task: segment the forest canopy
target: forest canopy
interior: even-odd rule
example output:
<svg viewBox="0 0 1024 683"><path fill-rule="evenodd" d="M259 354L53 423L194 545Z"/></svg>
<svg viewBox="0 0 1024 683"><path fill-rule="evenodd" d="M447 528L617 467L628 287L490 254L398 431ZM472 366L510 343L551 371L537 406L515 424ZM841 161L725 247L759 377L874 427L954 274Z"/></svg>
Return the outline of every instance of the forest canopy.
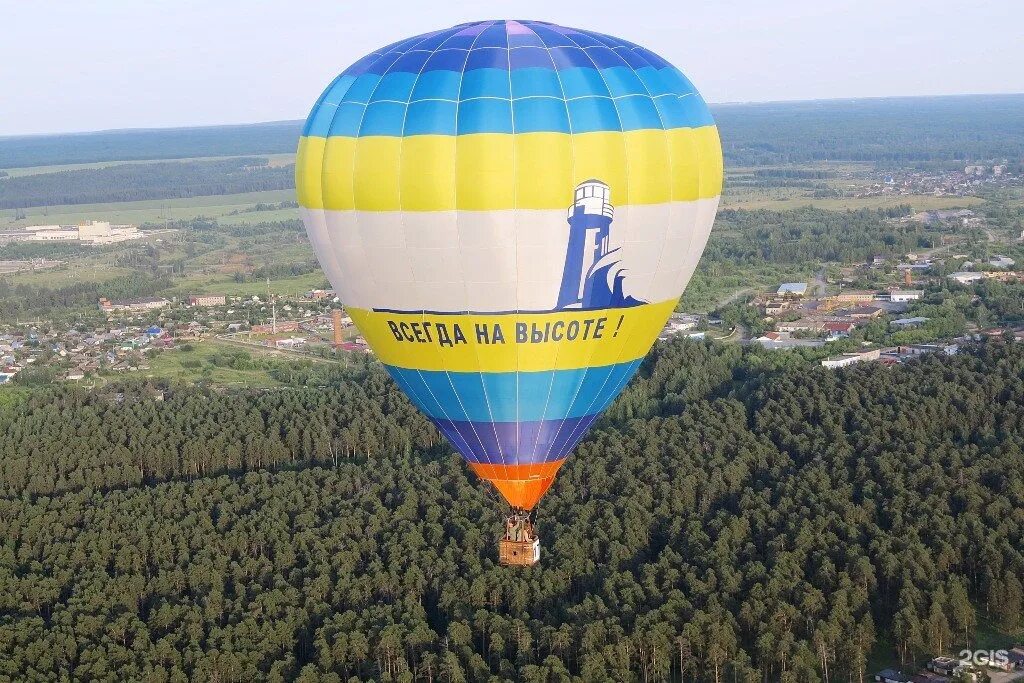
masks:
<svg viewBox="0 0 1024 683"><path fill-rule="evenodd" d="M982 619L1011 632L1022 627L1024 552L1024 346L995 339L953 357L932 355L893 368L868 363L834 372L787 355L676 340L658 345L633 382L567 463L540 513L545 551L540 566L525 570L497 566L494 545L500 511L496 502L374 363L354 367L296 366L278 376L290 387L260 392L142 384L89 392L64 388L0 394L0 678L82 680L656 681L813 681L863 676L869 652L881 650L908 662L970 640Z"/></svg>

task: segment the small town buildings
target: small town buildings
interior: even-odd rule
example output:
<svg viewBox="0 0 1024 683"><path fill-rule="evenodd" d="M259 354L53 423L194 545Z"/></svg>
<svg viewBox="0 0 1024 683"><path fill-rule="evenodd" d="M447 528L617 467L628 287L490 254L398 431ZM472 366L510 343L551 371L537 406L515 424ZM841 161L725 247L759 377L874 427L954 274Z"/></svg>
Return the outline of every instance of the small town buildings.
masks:
<svg viewBox="0 0 1024 683"><path fill-rule="evenodd" d="M334 298L336 295L335 290L331 289L313 289L305 293L305 297L314 301L318 300Z"/></svg>
<svg viewBox="0 0 1024 683"><path fill-rule="evenodd" d="M123 311L130 311L135 312L160 309L170 305L169 300L162 298L136 298L111 301L105 298L99 299L99 305L100 309L106 312Z"/></svg>
<svg viewBox="0 0 1024 683"><path fill-rule="evenodd" d="M898 303L902 303L919 300L924 297L924 290L906 290L899 289L895 290L890 290L888 298L890 302Z"/></svg>
<svg viewBox="0 0 1024 683"><path fill-rule="evenodd" d="M884 313L884 308L880 306L859 306L845 312L848 317L855 319L872 319L877 317Z"/></svg>
<svg viewBox="0 0 1024 683"><path fill-rule="evenodd" d="M834 321L824 322L823 330L828 333L832 337L848 336L857 325L857 322Z"/></svg>
<svg viewBox="0 0 1024 683"><path fill-rule="evenodd" d="M821 333L824 329L824 321L812 318L803 318L796 321L786 322L782 322L777 325L777 329L782 332L802 332Z"/></svg>
<svg viewBox="0 0 1024 683"><path fill-rule="evenodd" d="M195 306L206 307L226 305L226 295L219 295L207 294L205 295L191 295L188 300L190 306Z"/></svg>
<svg viewBox="0 0 1024 683"><path fill-rule="evenodd" d="M947 676L953 676L961 662L953 658L944 656L934 657L928 664L927 669L935 673Z"/></svg>
<svg viewBox="0 0 1024 683"><path fill-rule="evenodd" d="M876 293L872 291L854 290L848 290L828 298L838 304L852 304L865 303L874 301L876 297Z"/></svg>
<svg viewBox="0 0 1024 683"><path fill-rule="evenodd" d="M904 329L918 327L926 322L931 318L918 316L916 317L911 317L898 319L890 321L890 326Z"/></svg>
<svg viewBox="0 0 1024 683"><path fill-rule="evenodd" d="M1015 264L1015 259L1002 255L995 255L989 260L989 264L994 267L1002 269L1011 269Z"/></svg>
<svg viewBox="0 0 1024 683"><path fill-rule="evenodd" d="M949 275L949 278L961 284L968 284L982 280L984 276L982 272L966 271L959 271Z"/></svg>
<svg viewBox="0 0 1024 683"><path fill-rule="evenodd" d="M784 283L780 285L777 291L777 295L786 298L801 298L806 294L807 288L807 283L803 282L797 283Z"/></svg>
<svg viewBox="0 0 1024 683"><path fill-rule="evenodd" d="M824 345L824 341L820 339L795 339L787 332L767 332L760 337L751 340L751 343L757 344L768 350L785 350L797 348L818 348Z"/></svg>
<svg viewBox="0 0 1024 683"><path fill-rule="evenodd" d="M842 354L825 359L820 362L822 366L828 368L835 368L844 367L859 362L878 360L881 354L880 348L867 351Z"/></svg>
<svg viewBox="0 0 1024 683"><path fill-rule="evenodd" d="M287 333L299 331L299 321L279 321L275 324L267 324L253 325L251 329L251 333L258 334Z"/></svg>
<svg viewBox="0 0 1024 683"><path fill-rule="evenodd" d="M873 675L873 680L879 683L911 683L912 677L900 671L892 669L885 669Z"/></svg>
<svg viewBox="0 0 1024 683"><path fill-rule="evenodd" d="M959 350L959 345L952 343L933 343L929 344L918 344L902 346L897 347L897 353L902 356L913 356L928 353L942 353L946 355L956 355Z"/></svg>
<svg viewBox="0 0 1024 683"><path fill-rule="evenodd" d="M103 245L143 238L144 234L134 225L113 225L107 221L86 221L75 226L63 225L48 225L28 226L17 235L18 241L46 242L61 241L76 241L89 245Z"/></svg>
<svg viewBox="0 0 1024 683"><path fill-rule="evenodd" d="M944 675L925 670L923 670L916 673L911 679L912 683L950 683L951 679Z"/></svg>

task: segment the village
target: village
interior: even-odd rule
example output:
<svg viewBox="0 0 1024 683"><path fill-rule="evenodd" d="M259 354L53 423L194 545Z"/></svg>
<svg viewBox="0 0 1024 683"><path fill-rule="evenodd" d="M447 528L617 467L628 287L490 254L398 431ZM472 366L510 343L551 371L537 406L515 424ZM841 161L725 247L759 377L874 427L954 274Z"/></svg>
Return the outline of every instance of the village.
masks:
<svg viewBox="0 0 1024 683"><path fill-rule="evenodd" d="M1012 186L1020 180L1019 164L1016 169L1004 162L999 164L968 164L961 169L941 171L924 171L910 168L886 171L878 171L871 174L872 183L868 187L856 186L853 197L932 195L938 197L964 197L975 196L983 190L999 189Z"/></svg>
<svg viewBox="0 0 1024 683"><path fill-rule="evenodd" d="M695 339L707 338L734 341L776 351L803 349L829 350L836 347L845 347L842 351L822 358L819 363L826 368L841 368L858 362L873 361L886 365L899 363L924 353L956 354L962 344L986 337L1010 335L1017 341L1024 341L1024 327L1005 328L998 325L963 329L960 334L944 334L930 317L913 313L916 307L935 300L942 288L968 286L988 280L1008 283L1024 281L1024 272L1014 270L1016 260L1004 255L995 255L985 262L977 265L959 254L959 260L948 259L964 269L943 274L948 262L910 253L903 260L892 262L883 256L874 256L869 262L840 268L835 280L826 280L823 269L812 285L807 282L783 282L776 289L757 293L747 302L763 332L753 332L741 323L725 330L719 317L680 313L673 314L660 338L682 335ZM869 329L877 336L887 336L900 343L885 345L863 339L854 344L855 331ZM865 280L886 281L881 287L859 289L849 285ZM971 216L949 216L943 211L942 219L967 219Z"/></svg>
<svg viewBox="0 0 1024 683"><path fill-rule="evenodd" d="M1024 671L1024 645L1019 644L1008 650L980 650L970 653L972 657L963 659L947 656L939 656L931 659L925 666L914 672L908 672L897 669L889 668L878 671L872 676L872 680L879 683L949 683L953 681L968 683L978 683L983 680L992 683L1008 683L1019 679L1019 672ZM969 654L963 651L960 655Z"/></svg>
<svg viewBox="0 0 1024 683"><path fill-rule="evenodd" d="M58 370L53 379L77 382L97 375L148 371L156 354L185 344L209 340L272 352L303 356L323 357L342 352L369 353L365 340L357 334L351 320L338 305L333 290L312 290L293 300L281 301L271 296L231 297L221 294L192 295L179 301L171 298L151 297L116 300L100 299L98 303L99 316L88 323L73 324L65 329L50 321L33 321L8 326L0 331L0 384L11 380L24 369L43 364Z"/></svg>

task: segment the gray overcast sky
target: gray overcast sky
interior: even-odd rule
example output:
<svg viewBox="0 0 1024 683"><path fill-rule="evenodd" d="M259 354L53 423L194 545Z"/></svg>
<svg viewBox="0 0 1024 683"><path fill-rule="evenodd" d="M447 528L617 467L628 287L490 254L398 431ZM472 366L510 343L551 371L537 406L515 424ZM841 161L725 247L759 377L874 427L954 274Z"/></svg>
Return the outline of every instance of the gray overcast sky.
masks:
<svg viewBox="0 0 1024 683"><path fill-rule="evenodd" d="M641 0L521 0L517 2L294 0L290 1L235 0L134 0L48 1L0 0L3 35L0 45L0 135L251 122L303 118L320 92L337 73L368 51L401 38L469 20L492 18L530 18L592 29L626 38L654 50L684 70L710 102L754 101L881 96L1024 92L1024 0L719 0L656 2Z"/></svg>

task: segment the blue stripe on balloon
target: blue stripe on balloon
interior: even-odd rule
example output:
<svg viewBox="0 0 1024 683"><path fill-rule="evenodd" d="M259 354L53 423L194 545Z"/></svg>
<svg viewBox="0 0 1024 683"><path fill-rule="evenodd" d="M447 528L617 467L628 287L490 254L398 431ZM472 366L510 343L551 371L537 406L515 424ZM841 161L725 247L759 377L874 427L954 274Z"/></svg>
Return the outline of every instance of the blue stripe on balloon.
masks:
<svg viewBox="0 0 1024 683"><path fill-rule="evenodd" d="M509 50L502 48L481 48L469 51L465 66L464 71L469 72L476 70L487 69L499 69L507 73L509 69Z"/></svg>
<svg viewBox="0 0 1024 683"><path fill-rule="evenodd" d="M406 116L407 105L403 103L387 102L376 102L367 106L361 122L358 135L363 136L401 136Z"/></svg>
<svg viewBox="0 0 1024 683"><path fill-rule="evenodd" d="M663 59L630 42L593 32L564 28L542 22L490 21L463 25L401 41L360 59L326 90L305 123L303 135L326 136L512 133L513 111L507 100L515 101L514 132L586 132L678 128L714 125L710 112L687 78ZM389 101L423 103L436 100L443 102L406 108L380 106L365 110L365 104Z"/></svg>
<svg viewBox="0 0 1024 683"><path fill-rule="evenodd" d="M513 101L514 125L516 133L543 132L571 132L565 100L552 98L529 98Z"/></svg>
<svg viewBox="0 0 1024 683"><path fill-rule="evenodd" d="M460 102L458 108L457 128L458 134L489 133L513 133L511 101L498 99L476 99Z"/></svg>
<svg viewBox="0 0 1024 683"><path fill-rule="evenodd" d="M414 102L409 105L403 132L404 136L431 134L446 135L456 135L457 106L456 102L433 100L418 102Z"/></svg>
<svg viewBox="0 0 1024 683"><path fill-rule="evenodd" d="M618 131L623 129L615 102L611 98L595 97L589 97L567 101L568 109L574 133L581 133L603 131Z"/></svg>
<svg viewBox="0 0 1024 683"><path fill-rule="evenodd" d="M446 100L454 102L458 100L463 76L460 72L440 70L423 73L419 76L412 94L411 101L415 101L435 99Z"/></svg>
<svg viewBox="0 0 1024 683"><path fill-rule="evenodd" d="M373 102L389 100L403 103L408 101L417 79L417 73L396 72L387 74L382 77L371 94L368 101Z"/></svg>
<svg viewBox="0 0 1024 683"><path fill-rule="evenodd" d="M367 107L359 103L345 102L337 107L326 105L317 108L306 122L304 135L324 137L331 136L384 135L391 136L437 134L512 133L514 108L514 132L583 132L689 128L713 125L713 119L707 107L697 95L681 97L666 95L652 99L644 94L615 99L592 97L564 101L558 98L539 97L514 100L487 97L456 102L440 100L417 101L410 105L392 102L376 102Z"/></svg>
<svg viewBox="0 0 1024 683"><path fill-rule="evenodd" d="M634 95L616 100L616 108L618 112L623 130L664 129L653 99L646 95Z"/></svg>
<svg viewBox="0 0 1024 683"><path fill-rule="evenodd" d="M610 97L610 93L602 73L598 70L593 68L576 68L557 72L566 99L573 99L583 97Z"/></svg>
<svg viewBox="0 0 1024 683"><path fill-rule="evenodd" d="M563 91L560 79L560 74L552 70L533 67L514 70L509 74L511 82L511 92L513 98L537 96L563 97Z"/></svg>
<svg viewBox="0 0 1024 683"><path fill-rule="evenodd" d="M617 66L601 70L601 73L606 83L611 96L616 97L635 95L649 95L648 90L643 82L638 76L634 70L624 66Z"/></svg>
<svg viewBox="0 0 1024 683"><path fill-rule="evenodd" d="M510 80L508 71L497 68L487 68L466 72L463 76L459 99L464 100L481 97L491 97L510 100Z"/></svg>
<svg viewBox="0 0 1024 683"><path fill-rule="evenodd" d="M640 363L639 359L630 362L589 368L532 372L485 373L428 371L386 366L396 382L410 396L421 411L433 418L474 422L495 421L500 422L533 421L574 417L598 413L605 409L634 374Z"/></svg>
<svg viewBox="0 0 1024 683"><path fill-rule="evenodd" d="M561 460L567 456L597 418L597 414L575 418L524 422L469 422L440 419L431 419L440 431L454 444L465 444L467 449L456 447L463 457L472 462L491 464L536 464Z"/></svg>
<svg viewBox="0 0 1024 683"><path fill-rule="evenodd" d="M343 136L352 137L357 134L366 108L364 104L345 102L337 107L336 112L329 122L329 127L326 132L327 136ZM322 134L313 129L310 134L315 135Z"/></svg>

